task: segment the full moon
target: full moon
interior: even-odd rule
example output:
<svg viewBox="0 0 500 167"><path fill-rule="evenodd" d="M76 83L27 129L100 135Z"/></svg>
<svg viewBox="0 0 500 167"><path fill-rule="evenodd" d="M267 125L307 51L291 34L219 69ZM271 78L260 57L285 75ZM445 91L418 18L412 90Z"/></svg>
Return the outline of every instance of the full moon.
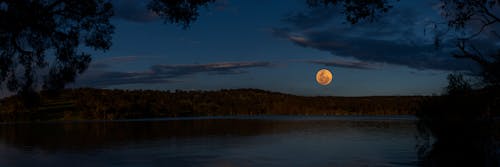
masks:
<svg viewBox="0 0 500 167"><path fill-rule="evenodd" d="M329 70L325 69L322 69L318 71L316 75L316 80L319 84L324 85L328 85L332 80L332 74Z"/></svg>

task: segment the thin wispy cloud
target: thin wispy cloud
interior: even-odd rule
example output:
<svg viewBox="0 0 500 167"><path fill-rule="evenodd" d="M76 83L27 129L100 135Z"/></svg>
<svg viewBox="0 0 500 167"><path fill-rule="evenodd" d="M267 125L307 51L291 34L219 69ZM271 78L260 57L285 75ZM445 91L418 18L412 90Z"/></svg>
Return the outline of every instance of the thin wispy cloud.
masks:
<svg viewBox="0 0 500 167"><path fill-rule="evenodd" d="M133 55L129 56L120 56L106 57L93 60L90 65L90 70L94 70L101 69L109 68L115 65L119 65L125 63L130 63L139 61L143 61L149 59L158 58L158 56L152 56L136 55Z"/></svg>
<svg viewBox="0 0 500 167"><path fill-rule="evenodd" d="M269 62L219 62L221 63L198 64L194 64L172 65L154 65L151 69L156 73L167 73L173 75L180 76L194 74L204 72L214 74L236 74L247 73L244 69L248 68L259 67L270 67L272 64Z"/></svg>
<svg viewBox="0 0 500 167"><path fill-rule="evenodd" d="M306 63L310 63L320 65L334 67L338 67L356 69L380 69L382 66L382 64L378 63L373 63L358 61L337 60L307 60Z"/></svg>
<svg viewBox="0 0 500 167"><path fill-rule="evenodd" d="M199 74L224 75L233 75L247 73L249 68L267 67L271 67L274 65L269 62L262 62L257 61L253 62L223 62L203 64L186 64L174 65L164 64L152 65L148 70L132 72L108 71L97 69L90 70L77 81L76 85L79 86L107 87L109 86L129 84L144 84L167 83L177 82L179 78L191 75Z"/></svg>

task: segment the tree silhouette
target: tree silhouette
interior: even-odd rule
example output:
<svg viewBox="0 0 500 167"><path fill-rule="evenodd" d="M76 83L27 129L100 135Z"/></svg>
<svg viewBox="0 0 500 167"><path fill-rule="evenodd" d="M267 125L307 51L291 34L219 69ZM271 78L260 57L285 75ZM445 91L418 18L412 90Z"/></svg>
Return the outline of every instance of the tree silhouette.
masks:
<svg viewBox="0 0 500 167"><path fill-rule="evenodd" d="M113 14L112 5L109 1L99 0L76 1L70 0L0 0L0 87L6 86L11 91L18 92L21 96L31 98L36 97L35 90L40 84L44 89L55 90L62 89L67 83L74 82L76 76L84 72L91 61L91 54L87 51L91 49L105 51L111 47L111 39L114 28L109 21ZM216 0L154 0L149 3L148 8L163 18L167 23L182 24L184 29L197 19L199 7L208 5Z"/></svg>
<svg viewBox="0 0 500 167"><path fill-rule="evenodd" d="M498 166L499 162L495 150L494 140L496 124L492 118L498 115L500 100L500 51L498 47L488 48L479 45L476 41L487 37L491 42L500 40L497 30L491 27L500 24L500 16L498 12L500 5L499 0L441 0L440 9L445 20L446 33L452 33L458 51L451 54L456 58L472 60L481 66L481 71L480 75L486 87L479 91L473 92L467 82L459 75L452 75L448 76L449 83L446 94L436 101L425 104L420 112L417 112L422 133L430 133L436 138L436 142L422 154L421 166ZM444 36L440 34L436 37L438 46ZM491 53L492 49L499 50Z"/></svg>
<svg viewBox="0 0 500 167"><path fill-rule="evenodd" d="M338 6L342 6L342 13L346 16L346 20L353 24L355 24L362 20L374 21L380 14L387 13L393 6L386 0L307 0L307 4L312 7L319 7Z"/></svg>
<svg viewBox="0 0 500 167"><path fill-rule="evenodd" d="M485 82L489 85L494 85L499 86L500 82L500 50L496 53L487 53L484 56L470 41L482 34L484 30L496 24L500 23L500 17L496 11L500 6L499 0L439 0L443 17L446 21L445 25L449 29L453 29L457 34L461 34L466 31L471 31L470 25L479 25L480 28L471 34L464 36L457 37L457 47L462 53L454 53L453 56L457 58L467 58L478 63L483 70L482 75ZM310 7L320 7L339 6L341 11L345 16L348 22L355 24L362 20L375 21L379 16L388 12L393 6L391 3L399 2L399 0L394 1L384 0L305 0ZM163 18L165 22L177 24L182 24L183 28L187 28L199 15L198 9L202 6L206 6L211 3L215 2L215 0L152 0L148 6L148 8ZM439 42L444 34L436 34L436 46L440 46ZM500 39L498 32L494 31L489 32Z"/></svg>
<svg viewBox="0 0 500 167"><path fill-rule="evenodd" d="M496 0L441 0L441 4L440 8L443 16L445 18L448 29L451 29L458 34L455 38L457 47L460 52L453 53L453 56L457 58L464 58L472 60L479 64L482 69L481 75L485 84L489 86L500 86L500 73L498 72L500 69L500 51L497 47L497 52L488 52L478 47L474 42L475 39L481 38L481 35L486 35L497 40L500 40L500 36L496 30L491 28L500 23L500 15L498 11L500 8L500 1ZM436 40L441 40L442 34Z"/></svg>
<svg viewBox="0 0 500 167"><path fill-rule="evenodd" d="M149 9L164 19L166 23L182 24L183 28L187 28L190 24L196 20L199 15L199 8L203 6L209 6L207 5L216 1L214 0L152 0L148 5Z"/></svg>
<svg viewBox="0 0 500 167"><path fill-rule="evenodd" d="M442 41L446 34L454 33L457 49L460 51L452 54L455 58L466 58L478 63L482 70L481 75L486 85L500 86L500 51L491 53L487 53L474 44L474 40L485 34L500 40L500 34L495 30L490 28L500 23L500 15L498 11L500 8L500 1L496 0L438 0L440 9L445 22L443 23L433 23L436 28L444 25L447 30L443 33L437 33L435 38L437 47L440 47L440 41ZM346 16L346 20L351 23L355 24L362 20L375 21L377 17L388 12L393 6L390 1L386 0L307 0L307 4L312 7L318 7L339 6L342 13ZM485 30L491 30L486 33Z"/></svg>
<svg viewBox="0 0 500 167"><path fill-rule="evenodd" d="M448 86L446 88L446 92L451 95L455 95L466 94L466 93L471 91L472 89L472 87L468 81L464 79L462 74L449 74L447 78L449 82Z"/></svg>
<svg viewBox="0 0 500 167"><path fill-rule="evenodd" d="M494 27L500 23L500 1L496 0L440 0L440 10L445 21L444 23L435 23L436 32L435 41L436 48L440 48L443 37L450 41L455 41L457 51L450 55L460 59L468 59L478 63L482 70L481 75L485 87L481 90L472 91L470 84L460 75L448 75L449 84L445 95L437 97L431 97L423 102L416 114L418 118L419 136L428 143L419 148L419 165L424 166L499 166L494 137L499 132L494 130L499 127L492 118L499 115L500 107L500 51L498 46L490 45L495 48L484 48L486 46L478 46L477 40L485 39L500 41L500 35ZM340 6L346 16L346 20L353 24L357 23L361 20L376 21L377 16L386 12L392 8L388 1L381 0L307 0L311 7L334 5ZM435 142L431 145L428 144L430 134L434 137ZM439 28L444 28L445 32L439 32ZM498 50L491 53L491 49Z"/></svg>
<svg viewBox="0 0 500 167"><path fill-rule="evenodd" d="M111 4L102 0L88 0L84 1L62 0L0 0L0 84L6 83L8 89L19 93L24 96L29 96L39 84L43 83L43 87L50 89L62 89L66 83L74 81L77 74L82 73L87 67L91 60L91 55L82 48L89 48L104 51L111 47L111 35L114 29L109 20L113 13ZM45 75L41 71L48 71Z"/></svg>

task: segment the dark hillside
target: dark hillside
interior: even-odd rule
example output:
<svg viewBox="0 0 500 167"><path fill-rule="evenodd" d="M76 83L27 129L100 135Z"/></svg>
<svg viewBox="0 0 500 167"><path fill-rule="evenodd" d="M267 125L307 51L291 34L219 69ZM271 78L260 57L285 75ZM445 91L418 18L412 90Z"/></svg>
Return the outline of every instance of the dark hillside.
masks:
<svg viewBox="0 0 500 167"><path fill-rule="evenodd" d="M0 116L2 121L64 120L98 119L103 120L131 118L164 117L193 116L236 115L260 115L264 114L273 115L399 115L414 114L419 102L422 97L414 96L391 96L369 97L309 97L286 94L253 89L244 89L209 91L177 91L173 92L165 91L139 90L108 90L83 88L78 89L65 90L57 96L50 96L45 92L41 92L41 105L35 109L27 110L16 96L6 98L1 101Z"/></svg>

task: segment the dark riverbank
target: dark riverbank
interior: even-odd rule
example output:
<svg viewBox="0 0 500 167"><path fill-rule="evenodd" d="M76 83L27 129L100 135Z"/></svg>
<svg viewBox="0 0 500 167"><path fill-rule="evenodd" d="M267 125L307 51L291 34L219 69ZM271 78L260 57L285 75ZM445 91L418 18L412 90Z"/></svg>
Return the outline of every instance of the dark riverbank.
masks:
<svg viewBox="0 0 500 167"><path fill-rule="evenodd" d="M40 93L37 107L28 108L23 106L20 98L15 96L2 99L0 103L0 118L1 122L25 121L70 120L107 120L162 117L211 116L244 115L414 115L420 103L425 97L417 96L388 96L366 97L307 97L253 89L244 89L209 91L177 91L173 92L165 91L135 90L111 90L82 88L65 90L56 95L46 92Z"/></svg>

